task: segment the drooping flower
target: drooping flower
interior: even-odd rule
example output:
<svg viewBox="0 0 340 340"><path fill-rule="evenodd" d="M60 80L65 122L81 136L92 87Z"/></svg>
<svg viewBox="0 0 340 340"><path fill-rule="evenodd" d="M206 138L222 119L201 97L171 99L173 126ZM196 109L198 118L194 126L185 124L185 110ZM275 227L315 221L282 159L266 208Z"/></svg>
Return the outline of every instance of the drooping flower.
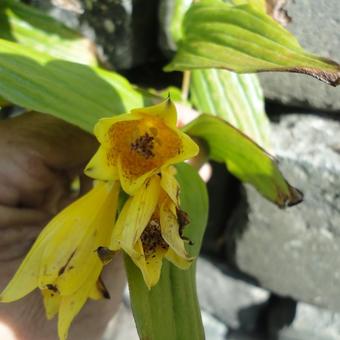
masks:
<svg viewBox="0 0 340 340"><path fill-rule="evenodd" d="M77 315L88 298L98 299L102 297L107 297L107 292L101 281L100 276L103 266L95 251L99 246L108 245L115 220L118 197L120 187L118 182L99 182L91 191L70 205L49 222L40 234L26 257L14 276L0 296L0 302L11 302L19 299L28 294L36 288L41 290L43 297L47 318L51 318L58 312L58 331L60 339L66 339L69 327L73 319Z"/></svg>
<svg viewBox="0 0 340 340"><path fill-rule="evenodd" d="M120 180L123 190L130 195L134 195L147 179L169 165L177 163L193 157L198 153L198 147L191 138L176 127L177 115L175 106L169 98L162 103L154 106L132 110L131 112L110 118L101 119L95 127L95 134L101 145L96 153L85 169L85 173L90 177L101 180Z"/></svg>
<svg viewBox="0 0 340 340"><path fill-rule="evenodd" d="M182 234L184 226L189 222L184 212L180 210L179 199L179 185L175 178L176 169L172 166L162 169L161 173L154 175L143 184L138 190L135 195L129 198L125 204L119 216L113 231L110 248L114 251L122 249L129 255L142 272L146 285L150 288L156 285L159 280L161 271L163 258L165 258L177 266L182 269L187 269L190 265L193 259L189 256L185 248L185 239Z"/></svg>

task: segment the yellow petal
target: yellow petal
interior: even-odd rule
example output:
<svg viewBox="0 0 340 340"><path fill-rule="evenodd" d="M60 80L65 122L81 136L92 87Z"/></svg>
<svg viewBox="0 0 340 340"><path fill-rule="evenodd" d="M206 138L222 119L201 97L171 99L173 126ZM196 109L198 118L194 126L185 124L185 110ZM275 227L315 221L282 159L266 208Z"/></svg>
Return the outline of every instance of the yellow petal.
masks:
<svg viewBox="0 0 340 340"><path fill-rule="evenodd" d="M94 300L99 300L104 298L109 299L110 297L109 293L101 279L102 278L99 278L96 283L91 289L89 293L89 298L90 298Z"/></svg>
<svg viewBox="0 0 340 340"><path fill-rule="evenodd" d="M127 194L131 195L131 196L136 194L137 190L141 188L144 182L155 173L160 169L157 169L157 168L147 172L140 176L136 177L130 175L129 170L130 169L125 169L122 165L122 163L119 158L118 163L118 169L120 182L123 189Z"/></svg>
<svg viewBox="0 0 340 340"><path fill-rule="evenodd" d="M156 105L143 108L140 108L132 110L131 113L134 114L148 115L157 117L161 118L170 126L175 127L177 122L177 113L176 108L174 104L169 97L168 99L167 99L161 103Z"/></svg>
<svg viewBox="0 0 340 340"><path fill-rule="evenodd" d="M187 135L179 130L177 132L182 144L182 149L180 153L176 156L169 160L165 165L166 166L171 164L175 164L192 158L196 156L199 152L199 148L197 144Z"/></svg>
<svg viewBox="0 0 340 340"><path fill-rule="evenodd" d="M88 193L68 207L57 216L50 223L55 224L58 231L50 242L43 254L39 282L39 286L43 288L48 284L57 283L57 289L63 294L71 294L81 285L93 268L102 265L95 251L99 245L104 245L98 243L108 242L114 222L115 214L115 207L117 203L118 189L118 184L106 183L101 182Z"/></svg>
<svg viewBox="0 0 340 340"><path fill-rule="evenodd" d="M177 255L185 259L188 257L183 240L180 236L179 231L179 226L176 213L175 206L172 201L168 200L164 200L160 208L160 220L162 237L174 251Z"/></svg>
<svg viewBox="0 0 340 340"><path fill-rule="evenodd" d="M150 180L146 181L142 187L137 192L135 196L129 198L125 204L114 228L112 235L111 249L116 250L121 247L131 255L134 251L135 244L143 232L156 208L160 192L160 180L159 176L153 176Z"/></svg>
<svg viewBox="0 0 340 340"><path fill-rule="evenodd" d="M98 265L101 269L103 265L96 251L101 246L108 247L111 236L115 219L118 200L119 184L115 183L112 188L105 188L109 191L103 204L98 211L96 216L92 223L93 227L89 229L89 232L79 245L76 252L65 268L64 272L57 280L58 289L64 294L71 294L79 287L79 283L87 277L90 270Z"/></svg>
<svg viewBox="0 0 340 340"><path fill-rule="evenodd" d="M107 150L101 145L95 154L87 165L84 171L85 174L90 177L98 180L109 181L117 180L119 178L118 171L117 167L112 165L108 163L107 154Z"/></svg>
<svg viewBox="0 0 340 340"><path fill-rule="evenodd" d="M163 189L175 204L178 204L179 186L179 185L175 177L176 172L176 168L174 166L170 166L163 169L162 168L161 177L161 186Z"/></svg>
<svg viewBox="0 0 340 340"><path fill-rule="evenodd" d="M193 262L193 258L184 258L180 256L178 256L170 247L165 256L165 258L179 268L185 270L189 268Z"/></svg>
<svg viewBox="0 0 340 340"><path fill-rule="evenodd" d="M11 302L19 299L23 297L29 293L33 290L38 286L38 279L40 270L42 255L46 246L56 231L54 225L50 224L44 228L40 234L13 277L9 283L0 296L0 302Z"/></svg>
<svg viewBox="0 0 340 340"><path fill-rule="evenodd" d="M134 263L138 266L142 273L145 282L148 288L150 289L155 286L158 282L160 278L163 258L166 252L167 251L160 248L156 249L155 253L147 258L145 258L141 241L139 240L136 245L135 248L136 253L141 254L136 257L131 257Z"/></svg>
<svg viewBox="0 0 340 340"><path fill-rule="evenodd" d="M99 276L100 272L98 269L95 269L90 276L83 286L78 289L75 293L69 296L63 296L60 303L59 313L58 320L58 333L60 340L66 340L68 333L69 328L72 322L75 317L80 311L83 306L86 302L92 288L96 282Z"/></svg>
<svg viewBox="0 0 340 340"><path fill-rule="evenodd" d="M48 289L44 289L40 292L42 293L45 310L46 316L49 321L51 319L58 313L60 304L61 298L60 294L52 292Z"/></svg>
<svg viewBox="0 0 340 340"><path fill-rule="evenodd" d="M99 120L95 126L94 131L94 133L100 143L105 145L108 144L107 135L107 133L114 124L118 122L124 121L128 121L141 119L141 115L140 117L136 111L133 115L132 113L127 113L118 115L108 118L103 118Z"/></svg>

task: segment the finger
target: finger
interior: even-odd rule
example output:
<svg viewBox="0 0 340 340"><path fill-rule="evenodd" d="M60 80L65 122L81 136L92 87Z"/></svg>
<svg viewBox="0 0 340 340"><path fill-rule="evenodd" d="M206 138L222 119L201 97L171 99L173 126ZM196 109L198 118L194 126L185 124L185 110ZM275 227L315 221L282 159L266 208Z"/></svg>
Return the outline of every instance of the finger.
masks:
<svg viewBox="0 0 340 340"><path fill-rule="evenodd" d="M12 207L4 206L0 206L0 229L15 227L20 227L23 225L42 225L46 223L50 219L51 215L44 211L39 210L35 209L29 209Z"/></svg>
<svg viewBox="0 0 340 340"><path fill-rule="evenodd" d="M70 195L70 182L68 177L67 177L60 174L55 176L55 180L53 183L45 193L44 203L41 208L45 211L53 215L59 212L63 207L63 203Z"/></svg>
<svg viewBox="0 0 340 340"><path fill-rule="evenodd" d="M23 256L28 252L42 228L41 226L34 226L26 225L28 226L15 227L5 229L1 231L0 244L0 262L6 262L14 260Z"/></svg>
<svg viewBox="0 0 340 340"><path fill-rule="evenodd" d="M93 180L86 176L87 175L82 174L79 178L80 182L80 186L79 195L82 195L86 193L92 188L93 184Z"/></svg>
<svg viewBox="0 0 340 340"><path fill-rule="evenodd" d="M5 183L0 181L0 205L15 206L19 203L19 201L20 195L18 191L13 185L9 183Z"/></svg>

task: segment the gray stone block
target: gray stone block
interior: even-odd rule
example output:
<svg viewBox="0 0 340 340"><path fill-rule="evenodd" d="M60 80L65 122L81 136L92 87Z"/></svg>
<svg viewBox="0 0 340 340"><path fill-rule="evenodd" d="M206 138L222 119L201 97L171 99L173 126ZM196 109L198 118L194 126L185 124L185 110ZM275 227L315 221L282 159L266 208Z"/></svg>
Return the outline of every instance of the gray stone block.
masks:
<svg viewBox="0 0 340 340"><path fill-rule="evenodd" d="M134 321L130 308L126 304L122 303L117 312L115 316L108 325L102 340L109 340L113 339L118 340L137 340L139 339Z"/></svg>
<svg viewBox="0 0 340 340"><path fill-rule="evenodd" d="M340 125L339 121L307 115L289 115L281 117L278 123L273 124L274 148L280 162L280 168L290 183L303 191L305 195L304 202L297 206L282 210L264 199L252 188L246 185L242 202L228 224L226 239L228 256L240 270L256 278L261 285L280 295L293 297L294 299L329 308L334 311L340 311L340 175L340 155L338 151Z"/></svg>
<svg viewBox="0 0 340 340"><path fill-rule="evenodd" d="M336 340L340 339L340 314L317 308L313 306L303 303L299 303L297 307L295 319L291 325L280 332L279 340Z"/></svg>
<svg viewBox="0 0 340 340"><path fill-rule="evenodd" d="M103 0L99 1L93 0L73 0L79 7L79 12L72 11L59 7L66 1L40 0L32 0L32 4L72 28L81 32L90 39L96 43L99 56L102 62L109 67L120 70L133 68L149 61L157 51L157 42L158 24L157 20L158 0Z"/></svg>
<svg viewBox="0 0 340 340"><path fill-rule="evenodd" d="M262 310L263 305L268 299L269 295L266 291L228 275L215 265L200 257L197 264L197 286L199 299L202 310L212 315L225 324L230 328L236 329L241 328L248 331L253 331L256 327L259 314Z"/></svg>
<svg viewBox="0 0 340 340"><path fill-rule="evenodd" d="M336 0L318 1L320 0L297 0L299 1L288 0L286 8L293 21L287 27L297 38L303 47L309 51L325 57L331 58L336 61L340 62L340 41L339 37L340 25L340 1ZM284 104L336 111L340 111L340 88L334 88L308 76L289 73L263 73L260 77L263 88L266 97Z"/></svg>

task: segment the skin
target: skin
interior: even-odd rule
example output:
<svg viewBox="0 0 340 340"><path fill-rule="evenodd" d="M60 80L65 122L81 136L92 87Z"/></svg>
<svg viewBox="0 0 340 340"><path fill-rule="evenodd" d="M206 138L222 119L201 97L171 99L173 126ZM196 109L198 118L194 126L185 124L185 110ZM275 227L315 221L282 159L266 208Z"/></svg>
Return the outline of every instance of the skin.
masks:
<svg viewBox="0 0 340 340"><path fill-rule="evenodd" d="M82 175L82 170L98 146L94 138L76 127L47 115L32 112L0 122L0 291L4 288L13 275L41 229L49 220L54 215L70 202L76 198L70 191L70 184L75 176L80 176L81 187L80 194L88 189L91 182ZM0 339L17 340L48 340L57 339L56 318L51 321L46 321L40 293L36 290L19 301L8 304L0 304ZM107 324L118 308L125 285L125 275L121 256L116 256L112 262L104 269L103 278L111 296L111 300L89 301L76 318L70 330L69 339L99 339Z"/></svg>

